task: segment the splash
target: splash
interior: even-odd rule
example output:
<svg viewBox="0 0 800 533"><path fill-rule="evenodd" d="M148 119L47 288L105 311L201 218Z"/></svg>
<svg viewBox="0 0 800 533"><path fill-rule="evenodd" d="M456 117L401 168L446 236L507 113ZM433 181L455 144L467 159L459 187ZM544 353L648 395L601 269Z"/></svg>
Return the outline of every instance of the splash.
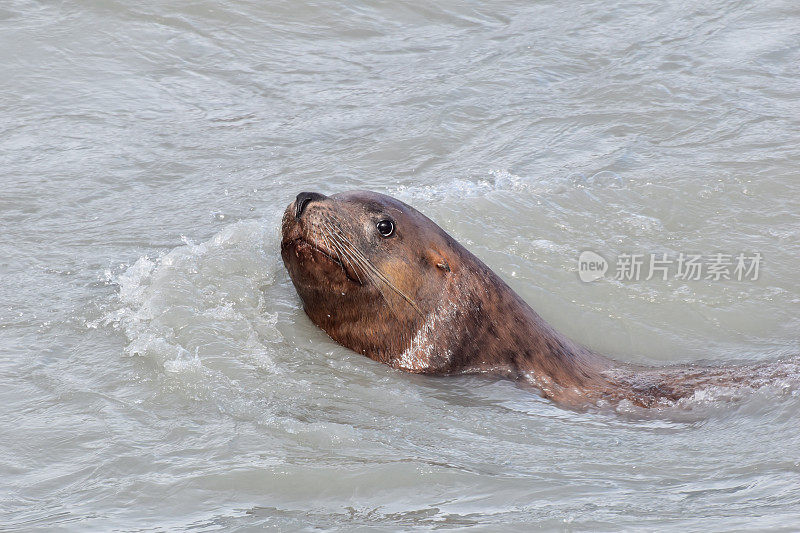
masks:
<svg viewBox="0 0 800 533"><path fill-rule="evenodd" d="M184 244L157 258L143 256L111 280L119 286L117 307L91 326L104 325L121 329L129 341L125 351L130 355L145 357L159 365L170 374L204 374L219 372L233 377L236 373L236 366L254 366L272 372L279 372L270 355L269 345L281 341L283 337L277 328L277 313L270 311L263 288L273 285L276 272L280 267L274 257L266 252L264 242L270 230L266 224L255 221L242 221L226 227L207 241L197 244L184 237Z"/></svg>

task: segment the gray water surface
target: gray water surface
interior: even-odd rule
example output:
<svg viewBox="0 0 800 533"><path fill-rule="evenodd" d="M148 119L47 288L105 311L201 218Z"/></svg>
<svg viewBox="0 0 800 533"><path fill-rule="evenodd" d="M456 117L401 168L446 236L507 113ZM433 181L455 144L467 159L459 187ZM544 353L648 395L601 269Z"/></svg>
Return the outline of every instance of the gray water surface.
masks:
<svg viewBox="0 0 800 533"><path fill-rule="evenodd" d="M555 327L579 342L624 361L652 364L773 360L799 355L800 305L800 8L796 2L531 3L407 2L309 3L235 0L166 2L8 0L0 9L0 530L182 531L443 529L448 530L798 530L800 524L800 393L787 382L756 391L710 390L678 405L646 411L629 406L585 412L566 411L510 382L471 377L434 378L400 373L335 345L305 317L278 254L280 214L297 192L366 188L394 195L427 214L494 269ZM622 253L761 253L763 262L758 280L579 281L576 258L587 249L610 259Z"/></svg>

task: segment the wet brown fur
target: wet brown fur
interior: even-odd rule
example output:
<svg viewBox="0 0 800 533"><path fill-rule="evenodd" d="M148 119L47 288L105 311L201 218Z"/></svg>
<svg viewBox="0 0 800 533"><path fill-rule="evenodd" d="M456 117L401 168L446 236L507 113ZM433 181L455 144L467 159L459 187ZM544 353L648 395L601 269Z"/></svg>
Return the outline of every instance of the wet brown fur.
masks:
<svg viewBox="0 0 800 533"><path fill-rule="evenodd" d="M573 342L556 332L492 270L421 213L394 198L368 191L353 191L319 199L308 204L298 218L294 201L288 206L283 218L281 251L283 260L310 319L337 342L375 360L410 372L434 374L485 373L525 381L536 387L545 396L565 405L580 406L604 400L613 403L625 400L646 408L661 402L673 402L690 395L700 386L733 384L741 380L733 370L691 367L646 368L615 362ZM384 239L376 230L378 220L393 218L397 228L392 236Z"/></svg>

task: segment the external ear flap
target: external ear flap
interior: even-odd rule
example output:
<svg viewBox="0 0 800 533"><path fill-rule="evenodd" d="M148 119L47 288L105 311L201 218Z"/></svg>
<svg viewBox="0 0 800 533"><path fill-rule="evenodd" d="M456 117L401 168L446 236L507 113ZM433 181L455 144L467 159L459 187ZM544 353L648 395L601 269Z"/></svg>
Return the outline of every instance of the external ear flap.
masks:
<svg viewBox="0 0 800 533"><path fill-rule="evenodd" d="M442 253L435 249L428 249L425 253L425 260L430 264L441 270L442 272L447 273L451 272L451 268L449 262Z"/></svg>

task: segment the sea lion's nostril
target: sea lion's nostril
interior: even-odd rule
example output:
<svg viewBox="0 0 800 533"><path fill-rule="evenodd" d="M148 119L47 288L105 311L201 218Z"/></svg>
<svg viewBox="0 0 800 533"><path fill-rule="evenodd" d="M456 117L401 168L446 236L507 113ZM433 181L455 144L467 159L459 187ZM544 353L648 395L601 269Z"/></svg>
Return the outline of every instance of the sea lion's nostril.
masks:
<svg viewBox="0 0 800 533"><path fill-rule="evenodd" d="M308 204L313 201L319 201L327 198L323 195L318 193L310 192L302 192L297 195L295 203L295 217L300 218L303 212Z"/></svg>
<svg viewBox="0 0 800 533"><path fill-rule="evenodd" d="M307 204L311 202L311 198L302 195L306 193L303 193L297 197L296 202L296 210L295 217L299 219Z"/></svg>

